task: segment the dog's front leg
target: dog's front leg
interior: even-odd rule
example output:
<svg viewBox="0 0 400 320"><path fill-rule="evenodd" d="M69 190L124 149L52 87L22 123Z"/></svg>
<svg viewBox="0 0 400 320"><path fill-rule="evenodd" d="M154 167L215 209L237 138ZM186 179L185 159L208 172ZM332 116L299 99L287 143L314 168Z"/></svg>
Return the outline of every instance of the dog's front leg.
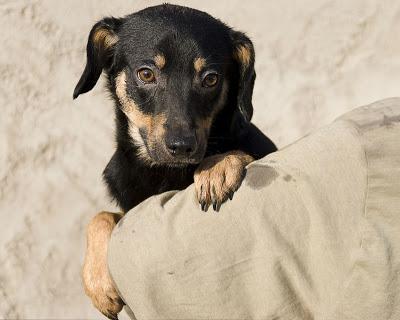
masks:
<svg viewBox="0 0 400 320"><path fill-rule="evenodd" d="M121 214L106 212L101 212L94 217L90 222L87 229L87 249L82 274L83 281L85 292L91 299L94 306L107 317L111 319L117 319L117 315L121 310L123 306L123 302L117 292L108 271L107 258L107 251L110 238L113 229L122 216Z"/></svg>
<svg viewBox="0 0 400 320"><path fill-rule="evenodd" d="M241 151L237 150L208 157L204 159L196 170L194 175L194 179L197 197L203 211L204 209L205 212L212 203L214 210L218 211L222 203L226 201L228 198L232 199L234 193L240 186L245 174L245 167L255 159L253 157Z"/></svg>

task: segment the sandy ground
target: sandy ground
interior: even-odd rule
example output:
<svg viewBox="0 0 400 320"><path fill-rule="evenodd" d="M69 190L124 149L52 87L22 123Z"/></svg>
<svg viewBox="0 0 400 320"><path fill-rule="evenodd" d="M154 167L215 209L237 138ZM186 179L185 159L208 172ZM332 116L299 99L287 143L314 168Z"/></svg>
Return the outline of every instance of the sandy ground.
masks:
<svg viewBox="0 0 400 320"><path fill-rule="evenodd" d="M0 14L2 25L2 49L0 53L0 216L0 318L62 319L102 318L83 293L79 276L85 244L84 230L89 218L98 211L115 208L110 203L101 180L101 173L113 152L113 115L111 103L104 91L104 80L91 92L72 102L72 91L83 69L87 34L94 22L106 15L121 16L162 1L109 1L105 0L35 1L0 0ZM175 2L208 11L238 29L246 31L256 45L258 78L255 89L255 121L279 146L283 146L327 123L347 110L382 98L400 95L400 2L380 0L322 1L307 0L253 1L204 0Z"/></svg>

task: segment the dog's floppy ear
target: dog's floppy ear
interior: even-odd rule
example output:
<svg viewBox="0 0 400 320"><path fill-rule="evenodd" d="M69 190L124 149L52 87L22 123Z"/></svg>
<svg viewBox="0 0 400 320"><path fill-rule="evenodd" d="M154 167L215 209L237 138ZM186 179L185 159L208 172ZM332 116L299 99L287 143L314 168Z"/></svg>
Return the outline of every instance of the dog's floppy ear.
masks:
<svg viewBox="0 0 400 320"><path fill-rule="evenodd" d="M253 90L256 74L254 69L255 53L253 45L251 41L243 32L231 31L231 38L233 50L233 58L238 64L239 77L237 103L239 109L246 121L250 121L252 117L253 113L252 98Z"/></svg>
<svg viewBox="0 0 400 320"><path fill-rule="evenodd" d="M95 86L101 74L103 69L107 69L111 66L113 54L115 46L118 41L118 37L117 33L122 20L110 17L111 18L105 18L94 25L89 34L87 46L87 61L86 66L80 79L74 90L73 97L75 99L81 94L88 92Z"/></svg>

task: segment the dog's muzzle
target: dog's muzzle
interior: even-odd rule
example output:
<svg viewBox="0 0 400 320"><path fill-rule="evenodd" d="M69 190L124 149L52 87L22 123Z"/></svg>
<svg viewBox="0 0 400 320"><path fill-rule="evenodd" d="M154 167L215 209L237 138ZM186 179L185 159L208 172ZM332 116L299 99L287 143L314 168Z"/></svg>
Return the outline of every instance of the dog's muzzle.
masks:
<svg viewBox="0 0 400 320"><path fill-rule="evenodd" d="M181 159L187 159L192 157L196 153L197 149L197 140L195 135L178 136L170 135L165 140L165 144L168 151L174 158Z"/></svg>

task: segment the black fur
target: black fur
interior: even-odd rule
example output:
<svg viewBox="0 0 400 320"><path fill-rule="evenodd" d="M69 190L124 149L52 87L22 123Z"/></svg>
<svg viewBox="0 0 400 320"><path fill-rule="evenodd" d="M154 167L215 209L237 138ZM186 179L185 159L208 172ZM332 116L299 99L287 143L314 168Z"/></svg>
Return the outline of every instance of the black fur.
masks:
<svg viewBox="0 0 400 320"><path fill-rule="evenodd" d="M254 48L249 38L242 33L232 30L220 21L203 12L185 7L164 4L143 10L120 19L106 18L95 24L90 32L87 47L87 64L74 92L73 98L92 89L104 69L108 77L109 89L115 101L117 148L104 172L104 179L112 196L123 210L127 211L150 196L170 190L182 190L193 182L193 174L199 162L205 157L233 150L241 150L258 159L276 150L275 145L250 122L253 113L252 94L255 77L254 64ZM129 121L116 94L116 77L121 71L125 71L128 96L135 102L142 113L154 117L162 114L167 121L162 125L165 131L164 140L159 137L150 146L151 134L145 127L139 130L145 144L146 151L151 161L147 161L138 156L139 146L128 131ZM219 74L217 86L206 89L201 83L203 75L196 74L192 62L199 57L203 57L207 60L206 69ZM184 157L172 156L165 146L166 140L180 141L189 136L196 141L191 151ZM98 28L102 28L118 38L117 43L111 47L105 48L93 43L93 36ZM150 67L157 75L157 84L142 84L138 78L137 72L142 66ZM246 46L251 54L248 64L244 65L234 58L234 51L239 45ZM165 67L160 70L155 68L152 59L159 52L166 57ZM199 125L202 120L212 117L210 129L202 129ZM228 85L226 99L221 98L225 81ZM218 101L222 101L222 105L217 113Z"/></svg>

